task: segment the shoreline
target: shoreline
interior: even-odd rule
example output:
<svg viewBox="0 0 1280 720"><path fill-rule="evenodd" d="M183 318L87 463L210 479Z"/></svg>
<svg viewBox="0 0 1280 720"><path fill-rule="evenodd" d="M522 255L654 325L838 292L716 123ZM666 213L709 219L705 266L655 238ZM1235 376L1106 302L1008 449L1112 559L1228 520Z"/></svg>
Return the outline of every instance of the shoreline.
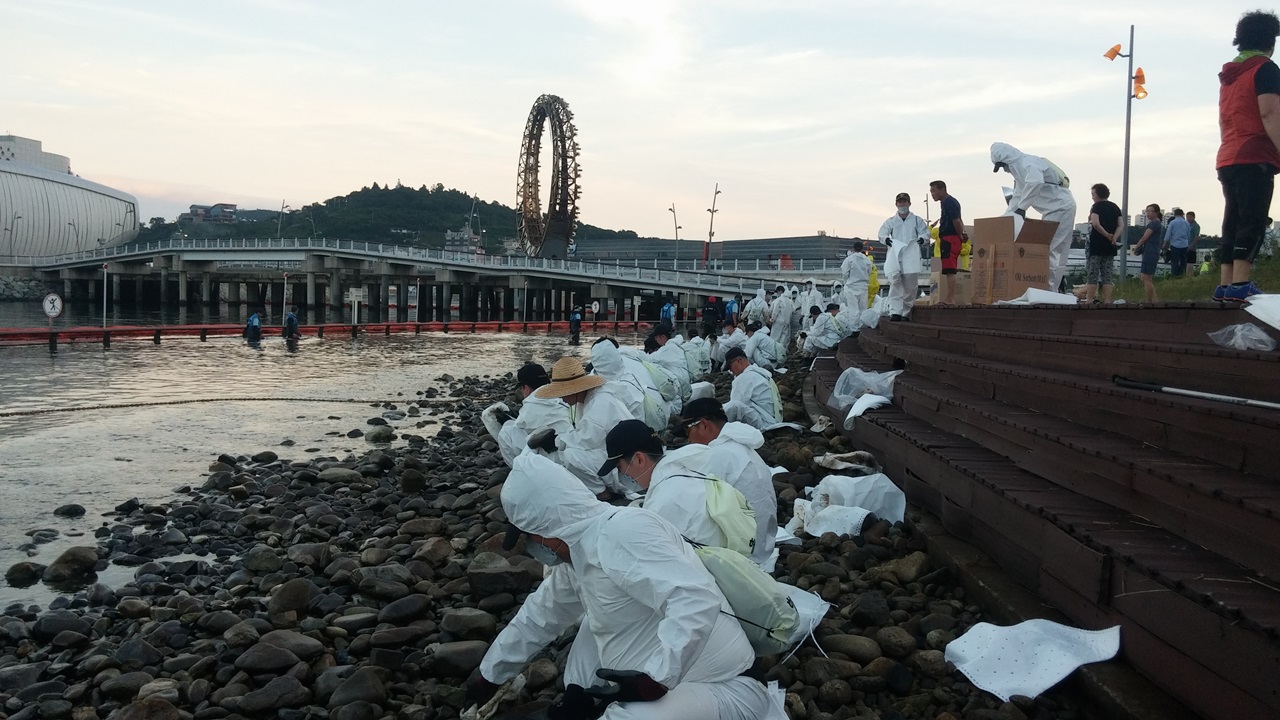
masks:
<svg viewBox="0 0 1280 720"><path fill-rule="evenodd" d="M410 720L457 717L462 706L461 682L479 662L488 644L542 577L542 566L526 556L500 550L506 519L496 498L508 470L480 421L481 400L513 394L508 378L443 378L441 391L381 404L378 411L441 422L434 438L415 436L411 423L380 425L408 441L405 446L293 461L266 450L251 457L224 454L211 464L206 479L160 504L123 503L112 521L97 529L92 550L74 552L65 566L131 568L127 583L113 589L100 582L54 600L46 610L10 605L0 619L0 701L10 718L149 718L213 720L275 714L284 719L370 720L391 714ZM945 573L922 564L923 538L912 531L909 522L866 538L816 537L783 549L775 576L818 593L835 605L815 633L830 658L808 641L788 661L760 668L785 688L791 717L824 718L895 710L904 717L978 717L977 712L1075 718L1074 704L1057 690L1016 707L981 693L941 661L944 644L983 617ZM775 478L784 522L799 492L827 473L812 462L814 454L852 450L846 439L833 432L772 437L761 451L767 461L791 471ZM544 704L553 698L567 648L554 645L527 669L530 683L520 700ZM805 372L795 366L779 383L788 420L806 420L800 397ZM428 398L452 401L446 406L412 406Z"/></svg>

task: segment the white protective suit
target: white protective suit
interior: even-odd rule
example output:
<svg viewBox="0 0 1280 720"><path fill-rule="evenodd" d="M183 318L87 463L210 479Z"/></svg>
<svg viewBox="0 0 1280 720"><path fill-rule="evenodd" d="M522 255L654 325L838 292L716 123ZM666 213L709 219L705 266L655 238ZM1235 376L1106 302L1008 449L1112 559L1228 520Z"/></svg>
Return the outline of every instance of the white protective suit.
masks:
<svg viewBox="0 0 1280 720"><path fill-rule="evenodd" d="M616 489L620 487L616 470L603 477L598 476L597 472L607 459L605 439L609 430L624 420L635 419L630 410L619 398L622 393L600 387L588 391L585 400L582 404L570 407L570 420L573 426L566 432L557 432L556 443L563 465L589 489L599 496L607 487Z"/></svg>
<svg viewBox="0 0 1280 720"><path fill-rule="evenodd" d="M666 452L653 470L643 503L645 509L657 514L669 522L685 537L697 543L718 547L728 547L728 539L707 512L706 478L710 477L734 486L714 464L715 455L707 445L689 444L678 449ZM744 496L743 503L750 507Z"/></svg>
<svg viewBox="0 0 1280 720"><path fill-rule="evenodd" d="M498 444L500 453L507 464L511 465L515 457L526 451L528 435L545 428L553 428L559 433L571 430L569 407L562 399L554 398L544 399L531 394L521 402L518 416L499 425L494 413L500 409L506 409L505 403L496 403L488 407L482 414L482 419L489 433ZM558 459L558 452L554 457Z"/></svg>
<svg viewBox="0 0 1280 720"><path fill-rule="evenodd" d="M804 348L805 353L812 354L834 348L842 338L846 336L838 319L828 311L819 315L808 334Z"/></svg>
<svg viewBox="0 0 1280 720"><path fill-rule="evenodd" d="M1049 291L1057 292L1065 272L1076 216L1076 203L1069 189L1069 179L1062 170L1045 158L1026 154L1007 144L998 142L991 145L991 162L1005 164L1014 180L1014 192L1004 215L1024 214L1029 207L1040 212L1043 220L1057 222L1058 226L1050 245Z"/></svg>
<svg viewBox="0 0 1280 720"><path fill-rule="evenodd" d="M777 343L781 344L784 349L788 348L793 335L792 320L794 306L788 293L784 292L773 301L770 307L770 334Z"/></svg>
<svg viewBox="0 0 1280 720"><path fill-rule="evenodd" d="M818 306L820 310L825 310L826 300L822 293L817 287L815 278L809 277L805 282L805 288L801 290L799 303L802 317L807 319L809 315L809 311L812 306Z"/></svg>
<svg viewBox="0 0 1280 720"><path fill-rule="evenodd" d="M742 316L747 323L754 322L764 322L768 308L768 304L765 298L766 294L763 289L757 289L755 296L746 305L742 312Z"/></svg>
<svg viewBox="0 0 1280 720"><path fill-rule="evenodd" d="M681 337L677 336L669 338L665 344L654 352L648 355L649 360L666 370L676 381L679 391L679 400L671 402L671 410L678 413L684 400L688 399L691 391L689 371Z"/></svg>
<svg viewBox="0 0 1280 720"><path fill-rule="evenodd" d="M807 306L802 309L800 292L796 286L793 285L789 287L789 294L793 308L790 328L792 336L788 343L795 341L808 310Z"/></svg>
<svg viewBox="0 0 1280 720"><path fill-rule="evenodd" d="M735 326L733 332L728 334L722 334L718 339L713 352L712 358L717 362L723 364L725 355L730 349L737 347L744 348L744 353L748 340L747 336L740 327Z"/></svg>
<svg viewBox="0 0 1280 720"><path fill-rule="evenodd" d="M862 253L855 252L851 250L842 263L841 270L842 277L845 287L844 293L846 301L841 302L842 310L848 309L859 312L867 308L869 300L868 296L871 270L873 266L871 258Z"/></svg>
<svg viewBox="0 0 1280 720"><path fill-rule="evenodd" d="M769 371L756 365L751 365L733 379L729 401L722 406L729 420L742 422L759 430L765 430L782 422L782 410L780 397L776 386Z"/></svg>
<svg viewBox="0 0 1280 720"><path fill-rule="evenodd" d="M773 369L782 363L778 355L778 346L771 336L769 327L763 327L753 332L748 338L744 350L748 360L753 364L769 369Z"/></svg>
<svg viewBox="0 0 1280 720"><path fill-rule="evenodd" d="M710 371L712 347L708 341L699 335L695 335L682 344L686 360L686 366L692 382L700 380Z"/></svg>
<svg viewBox="0 0 1280 720"><path fill-rule="evenodd" d="M909 315L919 291L918 284L919 275L923 270L921 251L922 244L928 244L931 238L928 225L924 219L910 212L905 218L896 213L881 225L878 237L888 245L884 270L890 285L889 300L890 314L904 316Z"/></svg>
<svg viewBox="0 0 1280 720"><path fill-rule="evenodd" d="M641 365L639 375L628 367L619 349L609 342L599 342L591 348L591 360L595 373L610 381L600 389L613 393L631 412L634 418L642 420L655 431L665 429L669 420L669 405L656 390L647 371Z"/></svg>
<svg viewBox="0 0 1280 720"><path fill-rule="evenodd" d="M714 474L734 486L745 498L749 506L754 512L757 525L757 534L752 559L760 565L767 561L774 549L777 526L777 495L772 482L772 471L757 452L765 440L759 430L741 422L729 422L722 427L719 436L707 445L713 454L707 465Z"/></svg>
<svg viewBox="0 0 1280 720"><path fill-rule="evenodd" d="M672 525L653 513L639 508L616 508L596 500L560 467L532 452L518 457L501 493L502 505L511 522L524 531L566 542L572 561L555 566L490 646L479 668L485 680L500 684L516 676L534 656L572 626L580 625L565 666L564 683L588 687L604 684L594 675L597 669L641 671L670 690L662 699L651 702L614 703L604 713L604 720L752 720L765 716L769 701L763 684L740 675L755 661L752 649L712 576Z"/></svg>

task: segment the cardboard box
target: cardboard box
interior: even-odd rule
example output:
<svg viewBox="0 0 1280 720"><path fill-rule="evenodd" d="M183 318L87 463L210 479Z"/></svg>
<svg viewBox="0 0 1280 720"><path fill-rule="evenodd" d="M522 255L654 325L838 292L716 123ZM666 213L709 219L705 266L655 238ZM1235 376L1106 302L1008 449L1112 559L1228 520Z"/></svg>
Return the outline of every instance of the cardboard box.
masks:
<svg viewBox="0 0 1280 720"><path fill-rule="evenodd" d="M954 296L954 305L965 305L972 304L973 290L972 272L963 270L959 270L954 276L955 289ZM941 280L941 272L936 270L931 273L931 283L934 290L931 294L916 301L915 306L929 306L938 304L942 301Z"/></svg>
<svg viewBox="0 0 1280 720"><path fill-rule="evenodd" d="M1028 288L1048 289L1049 275L1049 246L1058 226L1056 222L1026 219L1020 233L1014 238L1014 216L976 219L972 241L971 272L974 304L988 304L1021 296Z"/></svg>

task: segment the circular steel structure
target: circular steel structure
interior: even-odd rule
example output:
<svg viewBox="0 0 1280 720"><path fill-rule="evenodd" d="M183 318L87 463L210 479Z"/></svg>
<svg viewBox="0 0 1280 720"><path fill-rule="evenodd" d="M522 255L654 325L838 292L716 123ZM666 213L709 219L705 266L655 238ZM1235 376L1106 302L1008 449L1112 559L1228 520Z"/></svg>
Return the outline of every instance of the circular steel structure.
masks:
<svg viewBox="0 0 1280 720"><path fill-rule="evenodd" d="M517 199L519 211L519 242L528 256L566 259L578 218L579 179L578 146L572 112L565 101L558 96L546 94L539 97L534 104L527 121L520 154L517 182ZM552 155L549 205L544 215L540 198L540 154L544 132L549 124Z"/></svg>

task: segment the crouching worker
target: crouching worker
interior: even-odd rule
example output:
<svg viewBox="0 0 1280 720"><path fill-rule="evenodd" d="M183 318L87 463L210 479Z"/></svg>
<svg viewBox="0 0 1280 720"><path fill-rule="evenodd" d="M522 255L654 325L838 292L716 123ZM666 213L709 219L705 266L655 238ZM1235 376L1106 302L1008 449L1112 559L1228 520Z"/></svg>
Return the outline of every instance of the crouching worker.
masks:
<svg viewBox="0 0 1280 720"><path fill-rule="evenodd" d="M500 495L503 508L513 525L505 546L513 548L523 534L531 556L553 565L551 572L494 641L467 687L468 704L485 701L567 628L580 624L564 670L565 694L545 715L554 719L753 720L764 716L769 702L763 684L742 675L754 662L753 650L714 579L675 529L658 515L640 508L614 507L597 500L575 477L547 458L528 452L518 457Z"/></svg>

